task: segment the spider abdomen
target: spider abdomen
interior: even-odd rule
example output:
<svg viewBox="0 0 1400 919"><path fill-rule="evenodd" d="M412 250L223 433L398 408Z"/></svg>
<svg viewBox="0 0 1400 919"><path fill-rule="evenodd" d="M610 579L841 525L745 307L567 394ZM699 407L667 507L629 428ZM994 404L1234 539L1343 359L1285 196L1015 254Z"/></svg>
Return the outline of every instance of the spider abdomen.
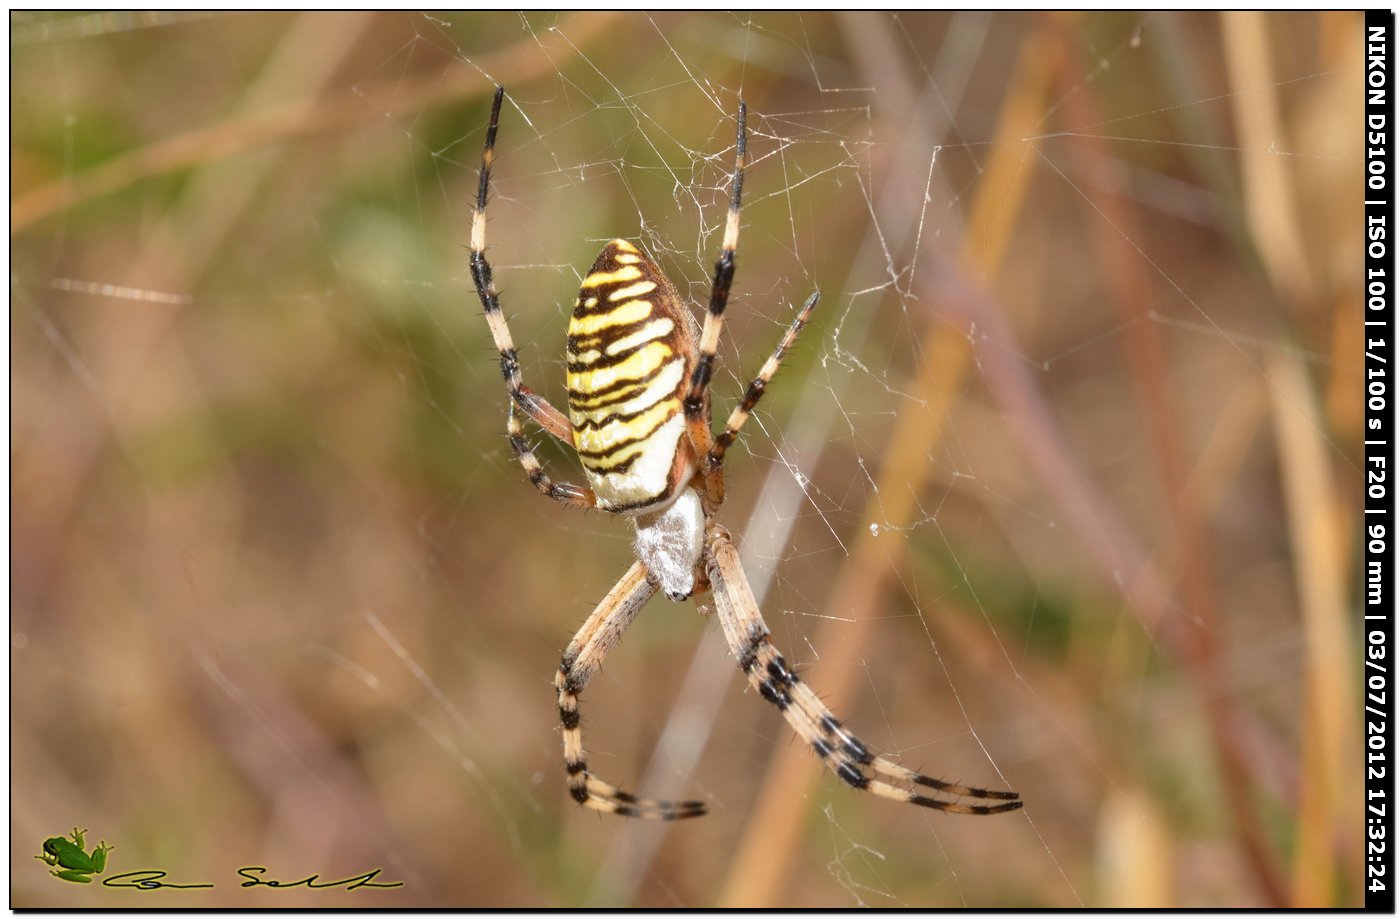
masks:
<svg viewBox="0 0 1400 919"><path fill-rule="evenodd" d="M567 355L568 404L574 444L601 509L630 514L652 511L674 499L694 473L695 464L686 435L682 402L695 359L694 320L685 310L676 291L653 262L633 244L621 239L608 243L586 275L570 321Z"/></svg>

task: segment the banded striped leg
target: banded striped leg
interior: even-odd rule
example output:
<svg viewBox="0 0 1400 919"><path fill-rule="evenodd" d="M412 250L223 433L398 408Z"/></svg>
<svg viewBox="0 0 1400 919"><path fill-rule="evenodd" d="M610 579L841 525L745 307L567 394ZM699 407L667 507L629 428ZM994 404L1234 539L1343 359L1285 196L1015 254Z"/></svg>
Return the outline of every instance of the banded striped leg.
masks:
<svg viewBox="0 0 1400 919"><path fill-rule="evenodd" d="M547 475L527 442L517 410L523 413L550 434L572 446L572 428L567 416L523 385L517 352L499 302L491 266L485 255L486 210L492 162L504 89L498 86L494 98L483 153L476 204L472 224L470 254L472 276L495 344L498 350L501 370L511 400L507 421L507 431L511 447L533 485L545 496L579 507L594 507L597 499L591 490L568 483L556 483Z"/></svg>
<svg viewBox="0 0 1400 919"><path fill-rule="evenodd" d="M726 306L735 270L735 253L739 234L743 176L747 153L746 122L746 104L740 101L737 116L736 158L731 180L731 198L722 245L722 253L716 263L710 298L701 336L696 363L692 371L689 388L683 403L690 440L696 457L706 457L710 452L713 442L708 408L710 383Z"/></svg>
<svg viewBox="0 0 1400 919"><path fill-rule="evenodd" d="M703 468L707 489L717 504L722 503L724 496L724 485L721 473L726 451L735 441L740 431L749 418L784 359L812 314L821 294L815 290L797 313L785 334L746 391L741 403L733 410L722 433L714 442L705 461Z"/></svg>
<svg viewBox="0 0 1400 919"><path fill-rule="evenodd" d="M712 523L707 530L705 564L725 637L741 668L756 691L780 710L796 732L841 779L854 788L897 801L959 814L988 815L1019 809L1023 803L1016 792L989 790L946 782L915 772L872 752L840 723L810 687L799 679L773 645L740 563L738 553L724 528ZM966 803L927 796L893 783L929 788L952 797L1001 801L995 804Z"/></svg>
<svg viewBox="0 0 1400 919"><path fill-rule="evenodd" d="M566 772L571 796L581 804L594 809L623 816L663 820L672 820L700 816L705 813L705 804L699 801L672 801L636 797L598 778L588 771L583 747L577 698L602 664L604 659L657 588L649 581L645 565L639 561L634 563L598 606L579 630L564 653L556 678L559 712L562 725Z"/></svg>

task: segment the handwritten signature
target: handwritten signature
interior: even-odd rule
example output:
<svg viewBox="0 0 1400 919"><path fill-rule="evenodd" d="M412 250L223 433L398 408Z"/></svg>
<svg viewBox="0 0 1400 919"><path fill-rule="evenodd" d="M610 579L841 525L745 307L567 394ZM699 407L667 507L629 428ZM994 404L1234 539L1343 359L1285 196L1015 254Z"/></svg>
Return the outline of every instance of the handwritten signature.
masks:
<svg viewBox="0 0 1400 919"><path fill-rule="evenodd" d="M259 887L286 888L305 887L311 889L343 887L348 890L364 887L385 889L405 886L402 882L383 883L375 881L382 869L377 868L363 874L333 881L321 881L319 874L313 874L296 881L285 881L264 877L269 869L262 866L249 866L238 869L237 874L245 880L240 883L240 887ZM167 872L160 870L139 870L111 876L103 880L103 886L107 887L152 890L164 888L176 889L211 888L216 885L209 883L195 883L183 884L166 881Z"/></svg>

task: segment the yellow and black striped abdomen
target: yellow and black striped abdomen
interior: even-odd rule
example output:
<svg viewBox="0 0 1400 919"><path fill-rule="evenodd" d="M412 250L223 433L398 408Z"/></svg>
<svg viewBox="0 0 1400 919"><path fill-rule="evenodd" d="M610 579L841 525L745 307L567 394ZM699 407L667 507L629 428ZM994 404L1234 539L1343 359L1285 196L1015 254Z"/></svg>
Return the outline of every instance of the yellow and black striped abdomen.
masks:
<svg viewBox="0 0 1400 919"><path fill-rule="evenodd" d="M695 470L686 435L682 402L694 362L693 319L686 313L673 286L647 256L626 240L614 240L605 247L585 278L569 326L567 357L568 403L574 443L600 508L614 512L643 512L668 502L684 486Z"/></svg>

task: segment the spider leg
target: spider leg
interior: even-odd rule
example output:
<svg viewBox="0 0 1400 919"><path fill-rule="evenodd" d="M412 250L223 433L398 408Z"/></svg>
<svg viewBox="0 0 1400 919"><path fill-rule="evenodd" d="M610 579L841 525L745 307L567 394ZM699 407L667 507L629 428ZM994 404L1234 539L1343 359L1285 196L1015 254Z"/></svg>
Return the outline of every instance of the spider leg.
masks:
<svg viewBox="0 0 1400 919"><path fill-rule="evenodd" d="M571 796L582 805L605 812L624 816L663 820L673 820L704 815L706 805L700 801L671 801L636 797L598 778L589 772L584 752L577 698L601 665L606 656L657 589L650 581L644 564L639 561L634 564L597 607L574 637L565 651L555 680L560 718L562 723L566 774Z"/></svg>
<svg viewBox="0 0 1400 919"><path fill-rule="evenodd" d="M715 439L706 461L704 471L707 485L712 484L721 502L723 498L723 479L720 474L727 449L732 445L779 368L783 360L812 314L820 296L819 291L814 291L797 313L783 337L748 388L741 402L732 412L721 435Z"/></svg>
<svg viewBox="0 0 1400 919"><path fill-rule="evenodd" d="M735 270L735 254L739 234L743 176L747 157L746 104L740 100L737 116L736 157L731 179L731 198L722 245L721 255L716 263L710 298L687 394L683 402L689 438L697 458L707 457L713 445L709 413L709 389L727 302ZM713 500L717 507L720 500Z"/></svg>
<svg viewBox="0 0 1400 919"><path fill-rule="evenodd" d="M499 357L501 369L511 401L507 421L507 432L512 449L534 486L545 496L579 507L594 507L597 501L592 491L569 483L556 483L546 474L526 439L518 411L523 413L550 434L572 446L572 428L566 415L522 384L518 355L506 319L502 313L490 263L486 256L486 210L496 137L504 89L498 86L495 93L483 152L475 210L473 216L470 247L471 272Z"/></svg>
<svg viewBox="0 0 1400 919"><path fill-rule="evenodd" d="M725 637L741 668L756 691L780 710L796 732L837 776L854 788L897 801L953 813L987 815L1019 809L1023 803L1016 792L990 790L951 783L919 774L875 753L844 727L809 686L800 680L773 645L728 532L712 523L707 533L705 563ZM898 785L889 780L931 789L955 797L998 800L1003 803L978 804L932 797Z"/></svg>

